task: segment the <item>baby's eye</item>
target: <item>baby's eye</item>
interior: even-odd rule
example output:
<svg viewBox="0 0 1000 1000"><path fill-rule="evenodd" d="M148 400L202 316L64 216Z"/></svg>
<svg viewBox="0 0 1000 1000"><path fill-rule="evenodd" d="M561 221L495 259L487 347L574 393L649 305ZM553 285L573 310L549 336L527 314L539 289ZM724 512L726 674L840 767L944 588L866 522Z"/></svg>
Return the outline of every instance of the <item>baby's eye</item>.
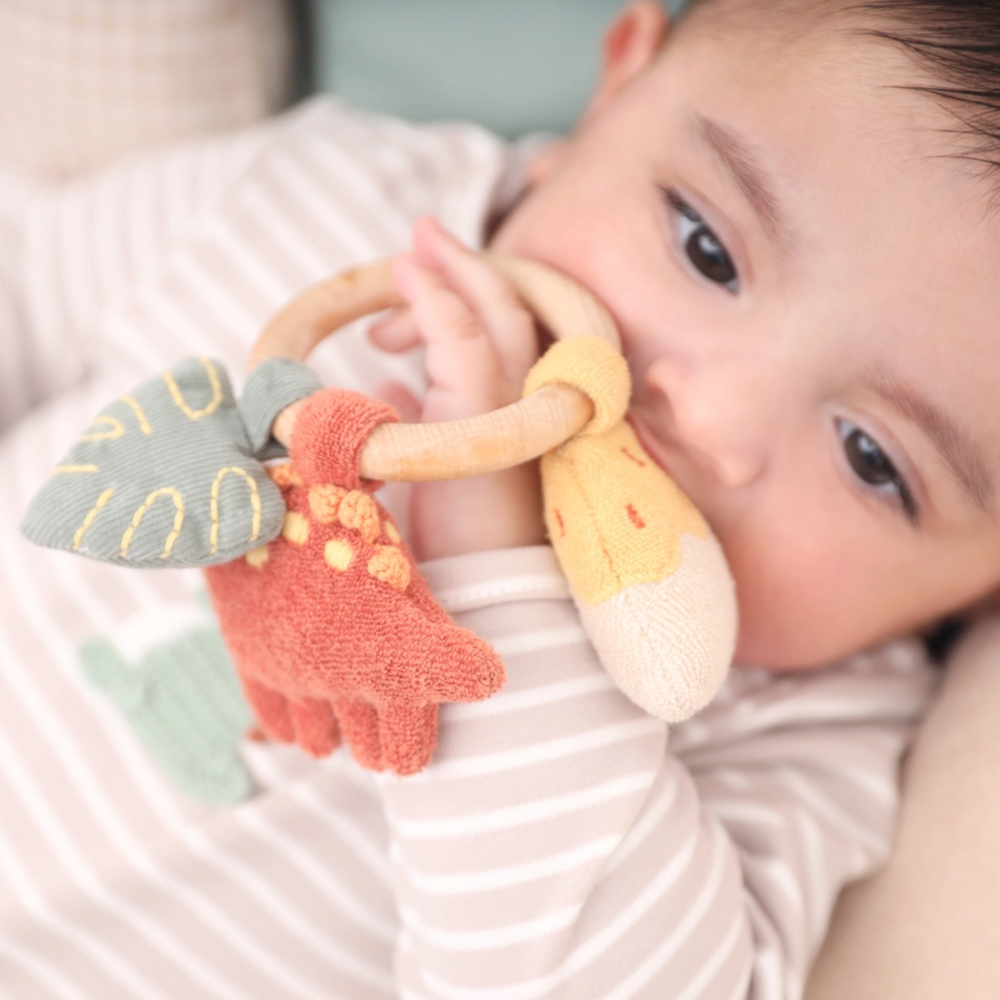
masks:
<svg viewBox="0 0 1000 1000"><path fill-rule="evenodd" d="M667 189L663 193L675 217L677 242L691 263L704 277L734 293L739 291L739 276L730 256L724 245L693 208L674 191Z"/></svg>
<svg viewBox="0 0 1000 1000"><path fill-rule="evenodd" d="M853 471L862 482L880 491L895 494L908 518L916 524L918 517L918 509L911 490L890 459L874 439L858 427L845 420L838 420L837 425L847 459Z"/></svg>

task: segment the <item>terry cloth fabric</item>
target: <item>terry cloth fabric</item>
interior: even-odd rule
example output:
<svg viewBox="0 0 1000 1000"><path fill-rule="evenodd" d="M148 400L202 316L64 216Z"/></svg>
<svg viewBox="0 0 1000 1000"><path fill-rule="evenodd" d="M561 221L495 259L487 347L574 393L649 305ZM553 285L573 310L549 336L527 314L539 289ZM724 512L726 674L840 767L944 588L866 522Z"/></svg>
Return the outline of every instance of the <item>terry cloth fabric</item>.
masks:
<svg viewBox="0 0 1000 1000"><path fill-rule="evenodd" d="M438 703L480 701L503 686L503 664L493 649L471 632L458 628L433 599L393 521L371 495L381 483L361 479L358 469L360 452L376 426L399 419L390 407L348 390L326 389L306 399L297 417L290 449L292 462L280 469L288 511L282 536L246 557L205 571L217 614L244 689L264 732L281 742L294 742L315 756L324 756L345 742L361 766L402 775L416 773L428 765L437 736Z"/></svg>
<svg viewBox="0 0 1000 1000"><path fill-rule="evenodd" d="M416 128L319 100L257 132L146 157L25 204L27 282L19 285L33 374L51 397L9 429L0 447L0 817L0 985L17 1000L264 1000L649 997L780 1000L797 997L841 885L880 866L890 849L898 803L897 764L929 699L932 673L917 642L897 642L819 673L779 677L753 668L734 670L707 710L675 728L645 715L616 690L592 653L550 549L540 547L444 560L422 567L431 590L456 620L498 649L508 675L504 689L486 702L442 707L438 753L426 772L406 779L372 777L341 751L319 761L281 745L245 743L240 750L257 792L234 808L191 802L165 781L123 717L81 673L77 648L139 614L173 620L202 586L196 570L129 570L31 546L17 532L26 505L81 428L105 402L189 355L209 355L239 373L259 328L298 291L336 271L407 247L413 218L432 211L463 240L480 246L485 222L523 183L515 152L478 129L455 125ZM387 379L421 393L419 361L376 352L358 324L321 345L313 359L324 382L371 392ZM74 350L91 376L71 389L46 383L47 361ZM405 538L405 490L380 493Z"/></svg>

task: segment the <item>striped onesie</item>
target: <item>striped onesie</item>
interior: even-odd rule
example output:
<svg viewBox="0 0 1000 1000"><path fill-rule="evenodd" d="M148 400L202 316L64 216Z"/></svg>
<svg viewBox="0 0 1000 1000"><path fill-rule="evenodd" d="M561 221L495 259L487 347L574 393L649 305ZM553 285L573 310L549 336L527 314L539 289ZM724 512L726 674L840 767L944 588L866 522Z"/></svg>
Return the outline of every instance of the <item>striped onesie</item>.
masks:
<svg viewBox="0 0 1000 1000"><path fill-rule="evenodd" d="M550 549L539 547L442 559L423 568L434 593L456 620L495 644L509 673L505 690L484 703L443 707L437 756L426 773L402 780L363 772L342 752L317 762L288 747L246 742L240 749L254 792L235 805L207 805L180 795L144 751L125 718L81 673L79 648L94 636L107 638L132 662L204 621L198 572L129 571L30 547L16 532L26 503L101 405L188 354L218 357L238 379L257 330L295 292L339 269L404 249L415 217L429 212L469 245L481 246L485 224L524 188L520 152L472 125L415 126L361 114L325 97L248 131L139 156L65 187L0 184L0 511L0 997L16 1000L252 1000L459 1000L627 1000L791 1000L800 996L841 886L876 869L890 850L897 811L899 760L933 690L933 675L918 641L897 641L818 672L782 676L749 666L736 669L711 707L676 728L646 716L614 688L592 653ZM388 378L421 392L420 360L382 355L357 324L320 347L312 360L324 381L370 392ZM405 486L389 486L384 501L405 530Z"/></svg>

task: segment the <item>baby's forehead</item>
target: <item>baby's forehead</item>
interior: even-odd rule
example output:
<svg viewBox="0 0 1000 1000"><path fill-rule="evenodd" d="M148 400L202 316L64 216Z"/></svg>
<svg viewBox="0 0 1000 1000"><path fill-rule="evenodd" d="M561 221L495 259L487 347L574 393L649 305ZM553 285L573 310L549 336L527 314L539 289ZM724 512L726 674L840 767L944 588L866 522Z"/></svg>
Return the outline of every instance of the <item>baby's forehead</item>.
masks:
<svg viewBox="0 0 1000 1000"><path fill-rule="evenodd" d="M854 323L878 337L885 328L919 328L927 352L962 328L981 350L996 351L994 329L1000 307L1000 149L1000 45L995 68L969 64L961 85L954 71L935 75L932 64L905 46L908 30L920 41L921 21L874 17L842 3L801 0L703 0L679 27L673 66L669 42L662 58L663 85L651 95L668 103L681 127L668 134L682 146L664 154L682 185L695 188L720 239L754 244L746 257L756 271L773 269L787 286L808 271L810 295L835 286L854 308L838 313L839 321ZM747 13L766 6L773 18L814 17L810 25L769 31ZM939 44L958 46L963 60L970 39L957 30L939 34ZM890 349L915 350L913 342L901 336ZM774 264L773 243L792 250ZM793 238L767 239L766 228ZM977 94L974 108L963 99ZM929 9L938 0L920 0Z"/></svg>
<svg viewBox="0 0 1000 1000"><path fill-rule="evenodd" d="M681 7L679 21L694 21L703 17L710 17L713 30L772 30L779 28L802 29L823 22L829 23L833 18L864 15L867 4L855 0L690 0Z"/></svg>
<svg viewBox="0 0 1000 1000"><path fill-rule="evenodd" d="M685 8L676 32L676 45L710 42L721 74L735 53L756 52L755 74L779 77L790 67L808 77L815 92L857 96L859 80L869 101L857 109L869 115L869 126L910 146L913 161L920 157L948 161L956 178L971 179L985 197L979 211L993 215L1000 201L1000 4L978 0L693 0ZM754 79L733 81L751 98L756 90ZM778 102L768 110L780 115L782 108ZM663 56L669 58L669 42Z"/></svg>

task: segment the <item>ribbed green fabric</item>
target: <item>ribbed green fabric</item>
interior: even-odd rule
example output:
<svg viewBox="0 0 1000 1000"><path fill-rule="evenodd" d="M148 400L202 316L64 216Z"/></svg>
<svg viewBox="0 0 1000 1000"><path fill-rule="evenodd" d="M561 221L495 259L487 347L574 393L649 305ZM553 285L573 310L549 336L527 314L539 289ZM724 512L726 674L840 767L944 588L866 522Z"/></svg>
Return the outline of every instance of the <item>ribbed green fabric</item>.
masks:
<svg viewBox="0 0 1000 1000"><path fill-rule="evenodd" d="M270 358L254 367L246 379L239 405L240 414L249 439L251 451L261 459L284 453L285 449L270 437L270 429L277 415L289 405L322 389L323 385L312 369L301 363L287 358Z"/></svg>
<svg viewBox="0 0 1000 1000"><path fill-rule="evenodd" d="M322 387L318 379L304 364L273 358L254 369L237 409L228 375L219 363L203 358L189 358L106 406L78 440L30 504L21 530L35 544L75 552L100 560L146 568L211 565L227 562L273 539L280 532L285 513L284 500L259 460L274 451L268 432L274 417L282 408Z"/></svg>
<svg viewBox="0 0 1000 1000"><path fill-rule="evenodd" d="M252 794L252 780L237 752L238 745L254 721L242 695L228 654L217 630L208 624L151 649L138 664L127 663L113 643L106 639L96 639L84 644L79 653L84 674L121 710L142 744L170 781L183 793L204 802L234 802Z"/></svg>

